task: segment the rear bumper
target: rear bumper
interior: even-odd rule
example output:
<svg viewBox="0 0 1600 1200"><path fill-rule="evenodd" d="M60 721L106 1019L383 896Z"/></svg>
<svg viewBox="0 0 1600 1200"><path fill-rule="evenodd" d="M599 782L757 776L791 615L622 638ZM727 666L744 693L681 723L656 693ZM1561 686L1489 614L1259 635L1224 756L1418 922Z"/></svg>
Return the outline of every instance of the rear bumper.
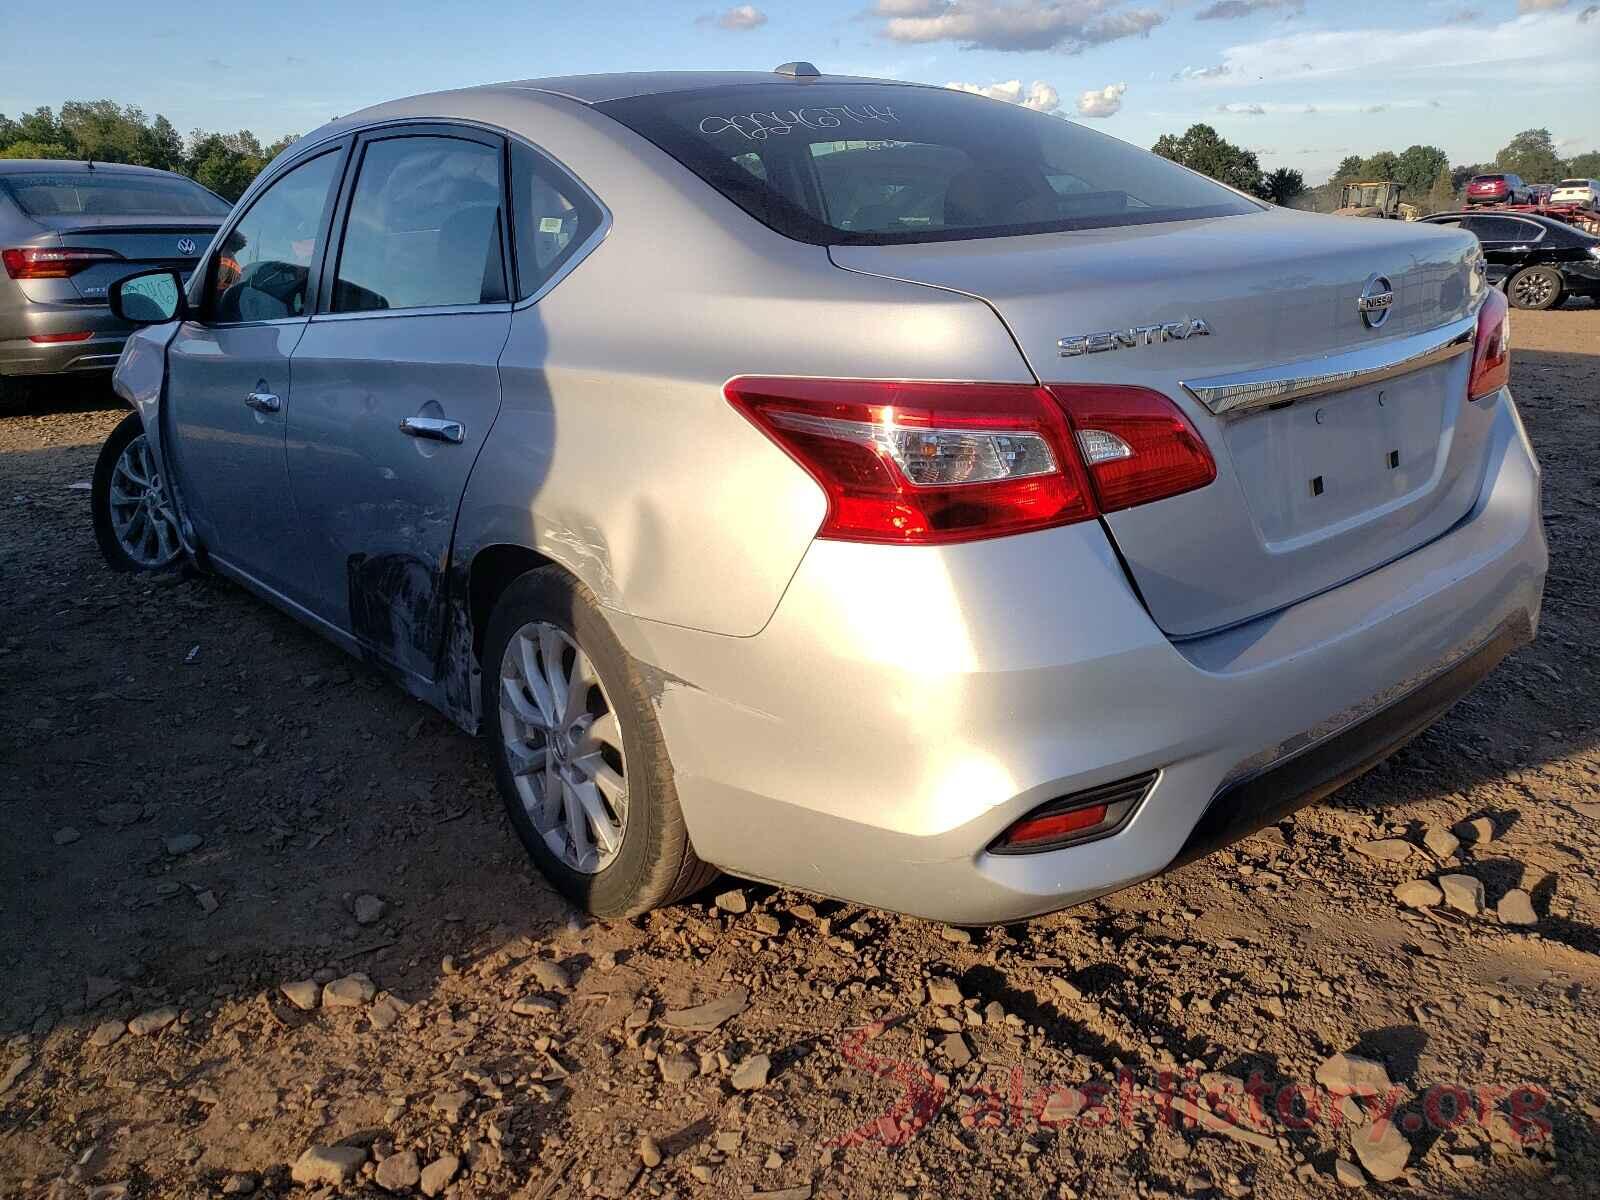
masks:
<svg viewBox="0 0 1600 1200"><path fill-rule="evenodd" d="M0 311L0 376L31 376L113 368L132 326L115 318L107 307L98 305L63 305L32 302ZM33 337L87 332L90 336L82 341L38 343Z"/></svg>
<svg viewBox="0 0 1600 1200"><path fill-rule="evenodd" d="M624 619L618 629L652 678L690 834L701 856L737 873L941 920L977 924L1020 919L1079 902L1143 879L1246 829L1281 785L1297 800L1322 796L1424 727L1495 661L1536 629L1547 559L1540 515L1538 469L1506 393L1501 394L1481 497L1471 514L1446 535L1384 568L1277 613L1215 635L1173 644L1151 623L1097 524L951 547L909 549L815 542L769 626L753 638L729 638ZM1032 855L992 855L985 848L1010 823L1048 800L1154 769L1159 779L1121 832L1086 845ZM1246 806L1259 810L1239 821L1225 815Z"/></svg>

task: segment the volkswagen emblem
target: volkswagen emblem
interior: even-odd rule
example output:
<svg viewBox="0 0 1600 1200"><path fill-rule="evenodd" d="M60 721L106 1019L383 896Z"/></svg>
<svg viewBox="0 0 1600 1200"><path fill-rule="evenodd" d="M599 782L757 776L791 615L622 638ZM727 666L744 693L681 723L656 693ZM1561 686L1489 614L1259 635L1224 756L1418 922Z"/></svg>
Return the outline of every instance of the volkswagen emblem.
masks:
<svg viewBox="0 0 1600 1200"><path fill-rule="evenodd" d="M1358 309L1367 327L1375 329L1381 327L1389 317L1395 298L1391 282L1388 278L1381 275L1374 274L1368 279L1357 302Z"/></svg>
<svg viewBox="0 0 1600 1200"><path fill-rule="evenodd" d="M197 248L195 242L192 238L184 237L177 240L177 250L180 255L185 256L195 256Z"/></svg>

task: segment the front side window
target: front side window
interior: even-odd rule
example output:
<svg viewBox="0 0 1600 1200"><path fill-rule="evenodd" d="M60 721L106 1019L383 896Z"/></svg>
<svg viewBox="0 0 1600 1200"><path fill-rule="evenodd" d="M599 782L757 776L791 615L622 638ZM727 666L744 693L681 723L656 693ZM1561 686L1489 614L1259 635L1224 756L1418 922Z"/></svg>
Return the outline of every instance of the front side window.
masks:
<svg viewBox="0 0 1600 1200"><path fill-rule="evenodd" d="M512 152L514 219L519 300L533 296L571 260L602 221L601 209L574 180L530 148L514 142Z"/></svg>
<svg viewBox="0 0 1600 1200"><path fill-rule="evenodd" d="M334 283L333 312L360 312L501 302L507 299L501 235L501 153L498 147L462 138L443 136L396 136L367 144L350 205Z"/></svg>
<svg viewBox="0 0 1600 1200"><path fill-rule="evenodd" d="M1164 159L1060 118L946 89L876 84L833 84L791 89L771 84L617 99L596 106L678 159L730 200L787 236L818 244L878 244L987 237L1235 215L1259 211L1260 205Z"/></svg>
<svg viewBox="0 0 1600 1200"><path fill-rule="evenodd" d="M214 321L223 323L279 319L306 315L309 269L317 251L327 204L338 173L341 154L332 150L293 168L266 188L223 240L210 278L206 310Z"/></svg>

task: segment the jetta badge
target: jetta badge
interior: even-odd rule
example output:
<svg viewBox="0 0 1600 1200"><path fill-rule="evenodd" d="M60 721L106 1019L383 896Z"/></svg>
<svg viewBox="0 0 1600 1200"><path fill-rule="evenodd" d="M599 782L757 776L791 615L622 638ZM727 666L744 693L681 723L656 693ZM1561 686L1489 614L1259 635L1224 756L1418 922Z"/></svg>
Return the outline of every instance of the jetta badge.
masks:
<svg viewBox="0 0 1600 1200"><path fill-rule="evenodd" d="M1357 301L1357 307L1367 327L1376 329L1383 325L1390 315L1395 298L1391 282L1388 278L1374 273L1367 281L1362 292Z"/></svg>
<svg viewBox="0 0 1600 1200"><path fill-rule="evenodd" d="M1209 336L1211 331L1205 321L1197 317L1170 322L1071 336L1059 339L1058 352L1060 357L1071 357L1087 354L1149 345L1172 340L1184 340L1191 337Z"/></svg>
<svg viewBox="0 0 1600 1200"><path fill-rule="evenodd" d="M193 256L196 252L196 243L192 238L184 237L177 240L177 250L180 255L187 256Z"/></svg>

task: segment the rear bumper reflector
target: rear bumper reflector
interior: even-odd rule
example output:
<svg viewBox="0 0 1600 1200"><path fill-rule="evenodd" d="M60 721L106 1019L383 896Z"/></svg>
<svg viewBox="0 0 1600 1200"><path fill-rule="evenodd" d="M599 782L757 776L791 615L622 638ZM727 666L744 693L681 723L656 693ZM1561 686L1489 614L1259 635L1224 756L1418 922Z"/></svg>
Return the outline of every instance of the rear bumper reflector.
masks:
<svg viewBox="0 0 1600 1200"><path fill-rule="evenodd" d="M38 344L52 344L78 342L87 340L93 336L92 331L29 335L29 341Z"/></svg>
<svg viewBox="0 0 1600 1200"><path fill-rule="evenodd" d="M1139 775L1070 794L1045 803L1008 827L989 847L989 853L1014 855L1044 852L1081 844L1109 836L1123 828L1156 782L1159 772L1151 771Z"/></svg>

